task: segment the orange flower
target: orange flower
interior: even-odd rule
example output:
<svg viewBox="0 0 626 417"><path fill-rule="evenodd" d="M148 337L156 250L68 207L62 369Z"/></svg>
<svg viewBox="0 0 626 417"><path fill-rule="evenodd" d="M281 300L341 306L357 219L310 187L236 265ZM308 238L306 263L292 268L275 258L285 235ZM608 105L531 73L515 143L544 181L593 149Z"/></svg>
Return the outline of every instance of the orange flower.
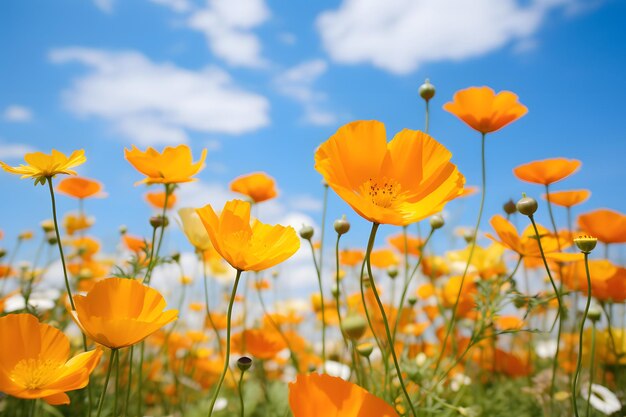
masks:
<svg viewBox="0 0 626 417"><path fill-rule="evenodd" d="M292 227L286 227L279 225L268 225L256 220L250 226L250 203L239 200L232 200L227 202L218 218L212 207L208 205L197 211L216 251L235 269L243 271L260 271L276 265L291 257L300 247L300 240Z"/></svg>
<svg viewBox="0 0 626 417"><path fill-rule="evenodd" d="M350 382L324 374L313 373L309 375L298 374L295 382L289 383L289 404L294 417L317 417L321 416L336 417L397 417L398 415L392 406L359 386Z"/></svg>
<svg viewBox="0 0 626 417"><path fill-rule="evenodd" d="M524 325L524 321L518 317L514 316L500 316L496 318L495 323L496 328L503 331L514 330L520 330Z"/></svg>
<svg viewBox="0 0 626 417"><path fill-rule="evenodd" d="M397 265L399 261L397 257L393 251L389 249L380 249L376 250L373 250L370 255L370 261L373 266L379 268L386 268Z"/></svg>
<svg viewBox="0 0 626 417"><path fill-rule="evenodd" d="M359 264L363 261L364 257L364 251L359 249L355 250L344 249L340 251L340 264L342 265L351 267Z"/></svg>
<svg viewBox="0 0 626 417"><path fill-rule="evenodd" d="M626 215L609 209L600 209L578 216L578 225L583 232L598 238L598 240L606 244L617 243L626 243Z"/></svg>
<svg viewBox="0 0 626 417"><path fill-rule="evenodd" d="M572 290L587 292L588 288L586 274L585 260L565 264L561 270L562 274L561 279L566 286ZM606 282L617 273L617 267L607 260L601 259L588 260L588 264L592 286L592 292L597 287L606 287Z"/></svg>
<svg viewBox="0 0 626 417"><path fill-rule="evenodd" d="M172 310L164 311L167 302L158 291L132 279L109 278L96 283L86 295L74 295L74 301L76 310L71 312L73 319L88 337L98 343L113 349L134 345L177 318L178 310Z"/></svg>
<svg viewBox="0 0 626 417"><path fill-rule="evenodd" d="M532 183L544 185L549 185L559 181L569 176L578 170L581 165L580 160L561 158L553 158L551 159L540 160L521 165L513 169L515 176L521 180Z"/></svg>
<svg viewBox="0 0 626 417"><path fill-rule="evenodd" d="M154 208L159 210L163 210L165 203L165 199L166 193L162 191L160 192L147 192L145 195L146 201ZM176 203L176 196L172 193L170 193L167 199L167 205L166 209L171 209Z"/></svg>
<svg viewBox="0 0 626 417"><path fill-rule="evenodd" d="M497 94L489 87L484 86L482 87L472 87L455 92L453 101L444 104L443 108L456 116L472 128L484 134L496 131L520 118L526 114L528 110L525 106L518 102L518 97L514 93L507 91L503 91Z"/></svg>
<svg viewBox="0 0 626 417"><path fill-rule="evenodd" d="M42 399L51 405L69 404L70 400L65 392L83 388L89 383L89 376L99 362L102 352L100 348L79 354L70 359L70 344L68 338L59 330L44 323L40 323L35 316L28 314L11 314L0 318L0 356L0 391L12 396L25 399Z"/></svg>
<svg viewBox="0 0 626 417"><path fill-rule="evenodd" d="M389 244L393 246L396 250L403 254L405 253L405 247L407 253L414 256L419 256L421 252L421 248L423 244L423 241L417 237L409 234L407 234L406 241L406 247L405 244L405 239L403 233L399 233L388 238Z"/></svg>
<svg viewBox="0 0 626 417"><path fill-rule="evenodd" d="M274 358L278 353L287 347L285 343L278 333L269 331L259 330L247 330L243 332L242 338L245 338L247 351L253 356L260 359L266 360Z"/></svg>
<svg viewBox="0 0 626 417"><path fill-rule="evenodd" d="M166 147L161 154L149 146L145 152L141 151L133 145L131 150L125 149L125 158L140 172L147 177L135 184L145 183L150 184L160 183L161 184L174 184L195 181L192 177L198 173L204 166L204 162L206 157L206 149L203 150L199 161L193 163L190 148L186 145L180 145L176 147Z"/></svg>
<svg viewBox="0 0 626 417"><path fill-rule="evenodd" d="M236 192L243 194L249 197L254 203L258 203L269 200L276 197L278 193L277 193L275 181L272 177L263 172L256 172L250 174L244 175L237 178L230 183L230 190Z"/></svg>
<svg viewBox="0 0 626 417"><path fill-rule="evenodd" d="M69 213L64 216L63 221L63 226L69 236L73 236L77 231L86 230L90 228L95 222L94 218L83 215L76 215L72 213Z"/></svg>
<svg viewBox="0 0 626 417"><path fill-rule="evenodd" d="M315 155L315 169L322 174L329 186L361 216L374 223L399 225L407 225L423 219L442 210L447 202L457 197L462 191L465 180L455 165L450 162L452 154L441 144L425 133L406 129L398 133L391 142L387 144L384 124L377 121L356 121L343 126L329 139L318 148Z"/></svg>
<svg viewBox="0 0 626 417"><path fill-rule="evenodd" d="M143 238L125 234L122 238L125 246L131 251L135 253L139 253L145 250L149 245Z"/></svg>
<svg viewBox="0 0 626 417"><path fill-rule="evenodd" d="M549 199L552 204L564 207L571 207L582 203L586 201L590 196L591 192L587 190L581 189L582 190L560 191L554 191L549 193ZM547 200L548 195L544 194L543 198Z"/></svg>
<svg viewBox="0 0 626 417"><path fill-rule="evenodd" d="M82 177L69 177L60 181L57 187L57 191L68 196L81 199L92 197L105 197L106 195L102 190L102 184L98 181Z"/></svg>
<svg viewBox="0 0 626 417"><path fill-rule="evenodd" d="M70 169L83 164L86 160L83 150L74 151L69 158L62 153L56 150L52 150L52 154L48 155L41 152L27 153L24 158L27 165L21 165L17 167L11 167L0 160L0 166L6 171L15 174L22 175L21 178L31 178L35 179L35 184L40 183L44 185L47 178L51 178L59 174L76 175L76 172Z"/></svg>

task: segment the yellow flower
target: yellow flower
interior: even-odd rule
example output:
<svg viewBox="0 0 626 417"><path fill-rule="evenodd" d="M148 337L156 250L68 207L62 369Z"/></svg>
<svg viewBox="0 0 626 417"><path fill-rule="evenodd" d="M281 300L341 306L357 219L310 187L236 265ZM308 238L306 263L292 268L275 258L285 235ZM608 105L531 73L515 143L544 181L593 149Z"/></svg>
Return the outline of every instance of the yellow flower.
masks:
<svg viewBox="0 0 626 417"><path fill-rule="evenodd" d="M322 174L329 186L361 216L374 223L404 226L423 219L442 210L446 203L462 193L465 180L455 165L450 162L452 155L445 147L425 133L406 129L398 133L391 142L387 143L384 124L377 121L356 121L343 126L328 140L320 146L315 155L315 169Z"/></svg>
<svg viewBox="0 0 626 417"><path fill-rule="evenodd" d="M56 150L52 150L50 155L41 152L27 153L24 158L26 163L16 167L12 167L1 161L0 166L6 171L13 174L22 175L21 178L31 178L35 179L35 184L39 183L44 185L47 178L51 178L58 174L76 175L76 172L70 169L83 164L86 160L83 150L74 151L69 158L64 154Z"/></svg>
<svg viewBox="0 0 626 417"><path fill-rule="evenodd" d="M206 157L206 149L203 150L199 161L193 163L190 148L186 145L180 145L176 147L166 147L161 154L149 146L145 152L141 151L133 145L130 150L125 149L125 158L140 172L147 177L135 184L147 183L145 184L174 184L195 181L192 177L198 173L204 166L204 162Z"/></svg>
<svg viewBox="0 0 626 417"><path fill-rule="evenodd" d="M71 312L73 319L88 337L98 343L113 349L134 345L177 318L178 310L172 310L164 311L167 302L158 291L132 279L109 278L96 283L92 289L85 295L75 295L74 299L76 310Z"/></svg>
<svg viewBox="0 0 626 417"><path fill-rule="evenodd" d="M181 227L185 235L191 244L198 250L202 252L206 251L212 247L210 238L199 216L194 208L180 208L178 212L181 222Z"/></svg>
<svg viewBox="0 0 626 417"><path fill-rule="evenodd" d="M69 360L70 346L68 338L58 329L43 323L39 323L35 316L28 314L11 314L0 318L0 387L0 391L12 396L25 399L36 399L41 398L49 404L69 404L70 400L65 392L83 388L89 383L89 376L99 362L102 352L99 348L91 351L79 354Z"/></svg>
<svg viewBox="0 0 626 417"><path fill-rule="evenodd" d="M256 220L250 226L250 203L239 200L232 200L227 202L218 219L218 217L210 205L196 210L201 219L217 252L235 269L243 271L260 271L276 265L291 257L300 247L300 240L292 227L286 227L279 225L268 225Z"/></svg>

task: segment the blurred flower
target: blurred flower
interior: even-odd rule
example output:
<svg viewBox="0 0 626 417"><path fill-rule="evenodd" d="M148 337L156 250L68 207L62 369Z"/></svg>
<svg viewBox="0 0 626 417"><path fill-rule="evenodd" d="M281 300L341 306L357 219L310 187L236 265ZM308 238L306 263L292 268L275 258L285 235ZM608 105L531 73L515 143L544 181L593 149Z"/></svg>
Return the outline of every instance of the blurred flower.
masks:
<svg viewBox="0 0 626 417"><path fill-rule="evenodd" d="M174 184L195 181L192 177L198 173L204 166L204 162L206 158L206 149L203 150L199 161L193 162L190 148L186 145L181 145L174 147L166 147L161 154L149 146L145 152L141 151L133 145L130 150L125 149L125 157L138 171L147 177L137 183L156 184L154 183L167 184Z"/></svg>
<svg viewBox="0 0 626 417"><path fill-rule="evenodd" d="M166 194L163 190L159 192L147 192L145 195L146 201L153 207L158 210L163 210L165 203L165 198ZM176 203L177 199L175 194L170 193L167 199L167 205L166 209L171 209Z"/></svg>
<svg viewBox="0 0 626 417"><path fill-rule="evenodd" d="M134 345L172 321L176 320L178 314L177 310L162 311L166 308L166 301L158 291L132 279L109 278L96 283L92 289L85 295L75 295L74 299L76 310L71 312L73 319L89 338L98 343L113 349Z"/></svg>
<svg viewBox="0 0 626 417"><path fill-rule="evenodd" d="M497 329L503 331L518 330L522 329L524 325L524 321L518 317L514 316L500 316L496 318L494 325Z"/></svg>
<svg viewBox="0 0 626 417"><path fill-rule="evenodd" d="M69 213L64 216L63 221L63 226L66 232L69 236L73 236L76 232L89 229L95 222L94 218L83 215L77 214Z"/></svg>
<svg viewBox="0 0 626 417"><path fill-rule="evenodd" d="M58 290L54 289L49 289L47 290L43 290L33 291L30 295L28 301L28 305L34 308L41 313L53 309L56 305L56 301L59 297L60 294ZM5 301L5 311L10 312L24 310L26 307L26 300L22 294L15 294L8 297Z"/></svg>
<svg viewBox="0 0 626 417"><path fill-rule="evenodd" d="M287 347L284 341L277 332L269 332L262 330L251 329L243 332L242 337L245 338L245 344L247 351L256 358L266 360L274 358L278 353Z"/></svg>
<svg viewBox="0 0 626 417"><path fill-rule="evenodd" d="M540 160L521 165L513 169L515 176L521 180L532 183L544 185L549 185L559 181L569 176L578 170L581 165L580 160L561 158L553 158L551 159Z"/></svg>
<svg viewBox="0 0 626 417"><path fill-rule="evenodd" d="M405 240L404 233L398 233L388 238L389 244L402 254L406 252L411 255L415 256L419 256L421 252L421 248L423 244L423 240L417 237L410 234L406 234L406 243Z"/></svg>
<svg viewBox="0 0 626 417"><path fill-rule="evenodd" d="M137 254L145 250L149 245L146 240L140 237L124 234L122 240L127 249Z"/></svg>
<svg viewBox="0 0 626 417"><path fill-rule="evenodd" d="M457 197L462 191L465 180L455 165L450 162L452 155L445 147L425 133L406 129L398 133L391 142L387 144L384 124L377 121L356 121L343 126L329 139L318 148L315 155L315 169L322 174L329 186L361 216L374 223L401 225L408 225L441 211L447 202Z"/></svg>
<svg viewBox="0 0 626 417"><path fill-rule="evenodd" d="M550 191L549 196L550 202L555 205L565 207L571 207L582 203L586 201L590 196L591 192L587 190L581 189L582 190L560 191ZM544 194L542 197L547 200L548 195Z"/></svg>
<svg viewBox="0 0 626 417"><path fill-rule="evenodd" d="M525 106L518 102L518 96L511 92L507 91L503 91L497 94L489 87L484 86L482 87L472 87L455 92L453 101L444 104L443 108L456 116L472 128L484 134L496 131L520 118L526 114L528 110Z"/></svg>
<svg viewBox="0 0 626 417"><path fill-rule="evenodd" d="M208 233L214 247L221 256L235 269L245 271L249 270L258 271L272 267L284 261L293 255L300 248L300 240L293 228L279 225L268 225L256 220L250 226L250 203L239 200L230 200L224 207L219 218L210 205L196 210Z"/></svg>
<svg viewBox="0 0 626 417"><path fill-rule="evenodd" d="M69 404L70 400L65 392L83 388L89 383L89 376L99 362L102 352L98 349L79 354L69 360L70 346L68 338L60 331L53 327L39 322L35 316L28 314L11 314L0 318L0 351L0 391L12 396L25 399L42 399L51 405Z"/></svg>
<svg viewBox="0 0 626 417"><path fill-rule="evenodd" d="M291 410L295 417L339 416L344 417L397 417L398 415L392 406L357 385L329 375L313 373L309 375L298 374L295 382L289 383L289 402Z"/></svg>
<svg viewBox="0 0 626 417"><path fill-rule="evenodd" d="M269 200L276 197L278 193L277 192L275 181L272 177L263 172L256 172L250 174L244 175L237 178L230 183L230 190L248 196L254 203L258 203Z"/></svg>
<svg viewBox="0 0 626 417"><path fill-rule="evenodd" d="M399 260L393 251L389 249L378 249L372 251L370 255L370 261L372 266L379 268L387 268L398 264Z"/></svg>
<svg viewBox="0 0 626 417"><path fill-rule="evenodd" d="M181 221L180 225L185 235L194 248L202 252L206 251L212 247L208 233L204 226L200 217L194 208L182 208L177 211Z"/></svg>
<svg viewBox="0 0 626 417"><path fill-rule="evenodd" d="M65 178L58 183L57 187L57 191L68 196L81 199L92 197L106 197L106 193L102 192L102 184L98 181L82 177L68 177L70 178Z"/></svg>
<svg viewBox="0 0 626 417"><path fill-rule="evenodd" d="M599 209L578 216L578 225L583 232L595 237L600 241L606 244L617 243L626 243L626 215L616 211L607 209Z"/></svg>
<svg viewBox="0 0 626 417"><path fill-rule="evenodd" d="M353 250L348 249L344 249L339 252L340 258L340 264L346 266L352 267L362 263L365 255L364 251L359 249Z"/></svg>
<svg viewBox="0 0 626 417"><path fill-rule="evenodd" d="M592 407L606 415L611 415L621 410L622 408L621 402L615 394L607 388L598 384L591 384L591 396L589 399L589 403ZM581 396L586 397L588 394L589 386L584 384L581 388Z"/></svg>
<svg viewBox="0 0 626 417"><path fill-rule="evenodd" d="M22 179L27 178L31 178L35 179L35 184L39 183L44 184L46 178L51 178L58 174L76 175L76 172L70 169L83 164L86 160L83 150L74 151L69 158L62 153L54 149L50 155L41 152L27 153L24 158L27 165L21 165L17 167L11 167L0 160L0 165L5 171L15 174L22 175Z"/></svg>

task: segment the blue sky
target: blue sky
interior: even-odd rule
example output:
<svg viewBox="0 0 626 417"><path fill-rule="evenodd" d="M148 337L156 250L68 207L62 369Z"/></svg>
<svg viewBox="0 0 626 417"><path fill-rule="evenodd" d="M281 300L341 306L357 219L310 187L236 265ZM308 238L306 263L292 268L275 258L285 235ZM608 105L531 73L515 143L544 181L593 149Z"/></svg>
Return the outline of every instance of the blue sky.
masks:
<svg viewBox="0 0 626 417"><path fill-rule="evenodd" d="M116 244L118 225L127 224L133 234L148 235L150 210L143 200L144 188L132 185L142 177L123 159L123 148L133 144L160 148L186 141L198 156L203 147L208 148L207 166L196 182L180 189L182 205L222 204L229 196L226 185L236 176L262 169L277 179L282 197L261 207L261 217L266 221L295 223L310 222L319 225L322 191L320 177L313 168L313 150L340 126L355 119L378 119L386 123L389 137L402 128L423 129L424 106L416 90L427 76L438 89L432 104L431 134L453 151L453 158L472 185L480 183L479 136L440 107L458 90L477 84L515 92L530 110L526 117L487 138L488 196L484 226L508 198L518 199L522 191L538 197L543 190L515 179L511 168L528 161L561 156L583 160L582 170L553 188L558 189L589 188L593 197L575 212L604 207L626 212L623 168L626 143L623 125L623 97L626 92L625 3L615 0L442 0L420 1L401 0L279 1L253 0L143 0L45 1L23 0L0 3L0 160L17 165L25 152L85 148L88 160L79 173L104 182L109 199L88 201L87 210L98 219L94 231L110 249ZM5 173L0 179L4 197L1 228L8 248L16 234L50 216L47 191ZM355 228L344 240L351 246L364 246L369 227L335 196L330 196L329 221L347 213ZM447 211L455 225L472 224L480 198L476 196L449 204ZM60 198L61 212L74 209L76 202ZM172 236L171 248L185 242ZM539 212L540 221L547 222L545 210ZM382 234L396 232L389 226Z"/></svg>

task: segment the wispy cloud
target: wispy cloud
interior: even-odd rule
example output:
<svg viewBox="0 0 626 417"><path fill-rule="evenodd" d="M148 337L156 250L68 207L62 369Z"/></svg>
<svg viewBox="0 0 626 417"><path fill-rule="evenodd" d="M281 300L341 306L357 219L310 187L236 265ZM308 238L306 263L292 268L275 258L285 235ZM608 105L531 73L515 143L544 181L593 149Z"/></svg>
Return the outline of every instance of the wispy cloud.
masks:
<svg viewBox="0 0 626 417"><path fill-rule="evenodd" d="M75 114L81 116L93 116L109 121L115 131L144 145L159 144L172 144L188 141L188 131L212 133L240 134L250 132L269 125L269 101L264 97L238 87L227 72L216 67L207 67L198 71L182 68L170 63L153 62L141 53L133 51L120 52L76 47L53 50L50 54L51 61L58 64L77 62L90 69L86 76L76 79L63 95L66 106Z"/></svg>
<svg viewBox="0 0 626 417"><path fill-rule="evenodd" d="M310 124L317 125L326 125L336 123L336 116L332 113L324 109L323 106L327 98L326 94L315 90L314 85L317 80L327 71L328 65L324 60L318 59L303 62L286 70L277 76L274 81L276 87L280 93L295 100L303 106L304 110L304 121Z"/></svg>
<svg viewBox="0 0 626 417"><path fill-rule="evenodd" d="M367 63L390 72L400 74L409 73L426 63L450 60L457 61L483 55L511 45L518 51L524 49L546 21L549 13L556 10L568 14L581 10L582 0L531 0L527 1L511 0L444 0L430 1L396 0L381 1L375 0L343 0L338 9L326 11L319 16L316 23L325 49L334 61L347 64Z"/></svg>
<svg viewBox="0 0 626 417"><path fill-rule="evenodd" d="M31 121L33 117L32 111L27 107L19 105L10 105L4 110L2 114L2 118L6 121L11 122L22 123Z"/></svg>
<svg viewBox="0 0 626 417"><path fill-rule="evenodd" d="M30 145L26 144L18 143L6 143L0 140L0 159L5 160L18 159L22 159L25 154L28 153L34 152L37 150Z"/></svg>
<svg viewBox="0 0 626 417"><path fill-rule="evenodd" d="M263 0L208 0L206 7L192 13L188 20L188 26L203 33L206 38L209 48L215 56L223 60L230 65L244 67L264 67L268 63L262 56L261 52L262 48L260 38L252 31L269 19L271 12Z"/></svg>

